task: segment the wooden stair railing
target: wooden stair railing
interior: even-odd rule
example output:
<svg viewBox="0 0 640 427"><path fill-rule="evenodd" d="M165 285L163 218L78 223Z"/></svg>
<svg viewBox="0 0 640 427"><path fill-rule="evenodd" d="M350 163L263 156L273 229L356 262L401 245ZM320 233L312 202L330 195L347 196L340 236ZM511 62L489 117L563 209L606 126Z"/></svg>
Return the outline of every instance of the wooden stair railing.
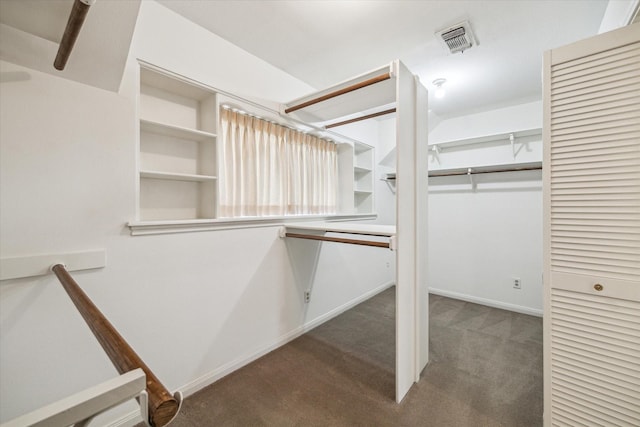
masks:
<svg viewBox="0 0 640 427"><path fill-rule="evenodd" d="M139 368L143 370L146 376L146 388L148 395L148 412L149 416L148 423L154 427L161 427L167 425L176 415L180 406L178 401L161 383L155 375L93 303L70 275L63 264L56 264L51 269L55 274L83 318L120 374Z"/></svg>

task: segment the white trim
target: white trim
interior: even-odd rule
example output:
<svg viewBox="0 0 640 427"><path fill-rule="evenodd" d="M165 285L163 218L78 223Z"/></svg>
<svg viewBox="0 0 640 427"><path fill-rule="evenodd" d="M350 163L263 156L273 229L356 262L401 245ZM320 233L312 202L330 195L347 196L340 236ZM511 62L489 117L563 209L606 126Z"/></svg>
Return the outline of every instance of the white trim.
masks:
<svg viewBox="0 0 640 427"><path fill-rule="evenodd" d="M67 271L75 271L91 269L102 268L106 266L106 249L97 249L78 252L34 255L17 257L4 258L0 259L0 280L4 280L46 275L50 273L53 266L57 264L63 264Z"/></svg>
<svg viewBox="0 0 640 427"><path fill-rule="evenodd" d="M292 223L303 221L349 221L372 220L377 218L377 214L373 213L367 214L358 214L319 216L310 215L293 217L262 217L240 218L204 219L186 220L140 221L132 221L127 224L130 230L131 236L189 232L208 231L236 229L263 227L280 227Z"/></svg>
<svg viewBox="0 0 640 427"><path fill-rule="evenodd" d="M325 322L337 316L374 296L383 291L395 285L395 281L390 281L350 301L307 323L302 327L305 333L311 330Z"/></svg>
<svg viewBox="0 0 640 427"><path fill-rule="evenodd" d="M145 372L140 368L138 368L84 390L1 424L2 427L17 427L37 425L42 426L46 425L61 426L89 423L94 417L118 405L144 393L146 380Z"/></svg>
<svg viewBox="0 0 640 427"><path fill-rule="evenodd" d="M185 398L212 384L235 371L243 367L265 355L297 338L307 332L335 317L363 302L394 285L394 280L381 285L374 289L365 293L354 299L308 322L281 336L272 343L258 350L251 354L247 354L236 359L188 383L177 390L182 392ZM134 411L109 424L108 427L130 427L141 421L139 411Z"/></svg>
<svg viewBox="0 0 640 427"><path fill-rule="evenodd" d="M539 317L543 317L543 310L524 306L517 305L495 300L478 297L466 294L463 294L435 288L429 288L429 293L442 296L465 301L475 303L492 307L506 310Z"/></svg>

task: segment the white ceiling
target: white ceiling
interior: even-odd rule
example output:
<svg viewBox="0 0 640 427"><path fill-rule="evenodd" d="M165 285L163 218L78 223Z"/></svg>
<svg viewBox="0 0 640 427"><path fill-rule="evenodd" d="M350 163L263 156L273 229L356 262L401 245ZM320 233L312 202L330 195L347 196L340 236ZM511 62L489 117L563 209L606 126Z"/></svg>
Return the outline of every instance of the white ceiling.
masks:
<svg viewBox="0 0 640 427"><path fill-rule="evenodd" d="M334 84L383 65L395 59L401 59L417 75L428 89L433 90L432 81L437 78L447 78L445 99L430 99L430 108L440 117L454 116L541 98L541 72L543 51L597 34L608 0L463 0L397 1L266 0L206 1L172 0L157 0L163 5L318 89ZM468 19L480 44L461 54L450 54L435 38L435 32Z"/></svg>

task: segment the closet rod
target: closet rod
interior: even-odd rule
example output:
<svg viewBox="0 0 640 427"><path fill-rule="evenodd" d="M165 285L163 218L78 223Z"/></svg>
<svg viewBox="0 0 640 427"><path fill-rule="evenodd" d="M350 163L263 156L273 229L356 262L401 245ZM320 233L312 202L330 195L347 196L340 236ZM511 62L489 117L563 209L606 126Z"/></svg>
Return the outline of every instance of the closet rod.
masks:
<svg viewBox="0 0 640 427"><path fill-rule="evenodd" d="M284 110L287 114L307 107L342 95L386 80L391 79L391 73L385 73L366 80L321 96L305 102L295 105Z"/></svg>
<svg viewBox="0 0 640 427"><path fill-rule="evenodd" d="M330 124L323 126L327 129L348 124L373 118L384 115L390 114L396 112L396 108L390 109L374 113L359 117L343 121Z"/></svg>
<svg viewBox="0 0 640 427"><path fill-rule="evenodd" d="M306 234L290 233L285 233L285 237L297 238L304 239L333 242L350 244L379 247L386 248L390 248L390 242L382 242L372 241L353 239L349 239L333 237L329 237L320 235L312 235Z"/></svg>
<svg viewBox="0 0 640 427"><path fill-rule="evenodd" d="M170 394L155 375L136 353L78 285L62 264L56 264L51 268L107 355L120 374L139 368L143 370L146 376L146 387L148 394L148 402L149 424L154 427L162 427L169 423L175 416L179 410L180 404L176 398Z"/></svg>
<svg viewBox="0 0 640 427"><path fill-rule="evenodd" d="M527 171L538 170L542 170L542 166L532 166L530 167L522 167L488 169L484 170L473 170L473 168L469 168L468 170L463 170L452 172L439 173L439 171L429 171L429 177L435 177L456 176L469 175L491 173L510 172Z"/></svg>
<svg viewBox="0 0 640 427"><path fill-rule="evenodd" d="M58 70L63 70L65 67L83 24L90 7L96 0L75 0L72 7L63 36L60 43L54 63L54 67Z"/></svg>

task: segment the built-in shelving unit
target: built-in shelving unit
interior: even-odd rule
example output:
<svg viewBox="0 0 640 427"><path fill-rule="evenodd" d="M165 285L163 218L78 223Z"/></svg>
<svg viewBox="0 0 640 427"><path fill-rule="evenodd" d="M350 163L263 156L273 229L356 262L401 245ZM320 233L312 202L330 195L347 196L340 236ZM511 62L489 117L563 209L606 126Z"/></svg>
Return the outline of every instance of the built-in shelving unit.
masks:
<svg viewBox="0 0 640 427"><path fill-rule="evenodd" d="M220 104L236 105L243 110L253 111L255 105L251 102L141 61L139 77L139 101L137 115L139 130L137 169L138 184L136 220L129 224L136 233L145 227L166 232L178 229L204 228L228 222L240 223L236 220L218 219L218 195L221 182L218 176L220 142L217 135ZM337 216L372 215L374 211L374 147L352 140L338 143L338 185Z"/></svg>
<svg viewBox="0 0 640 427"><path fill-rule="evenodd" d="M361 143L354 143L353 181L354 205L354 209L356 213L368 213L373 212L374 208L373 198L374 156L374 147Z"/></svg>
<svg viewBox="0 0 640 427"><path fill-rule="evenodd" d="M216 217L216 192L217 188L216 141L217 115L216 93L199 86L145 67L140 68L140 92L139 115L140 138L139 143L139 205L138 218L143 221L208 219Z"/></svg>

